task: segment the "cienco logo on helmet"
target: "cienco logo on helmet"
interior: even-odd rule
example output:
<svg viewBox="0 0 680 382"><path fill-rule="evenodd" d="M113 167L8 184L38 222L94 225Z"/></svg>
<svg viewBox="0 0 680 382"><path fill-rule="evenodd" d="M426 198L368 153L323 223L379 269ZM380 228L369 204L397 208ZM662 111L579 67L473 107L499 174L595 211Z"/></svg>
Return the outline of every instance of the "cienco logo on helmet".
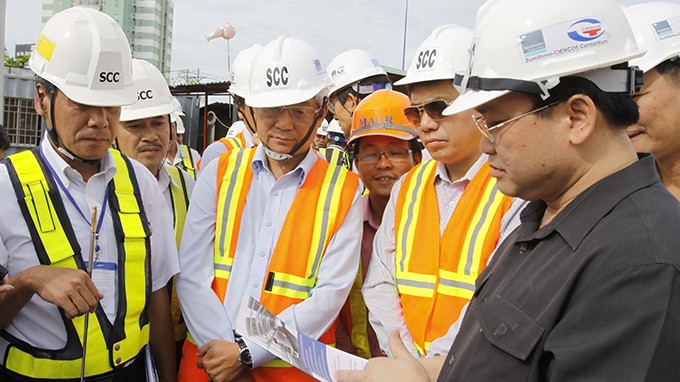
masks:
<svg viewBox="0 0 680 382"><path fill-rule="evenodd" d="M266 83L268 87L272 87L287 86L289 81L289 69L285 66L280 67L268 68L266 71L266 76L267 80Z"/></svg>
<svg viewBox="0 0 680 382"><path fill-rule="evenodd" d="M569 32L566 34L573 40L582 42L595 40L604 34L605 29L601 21L597 19L591 18L583 19L574 22L569 28Z"/></svg>
<svg viewBox="0 0 680 382"><path fill-rule="evenodd" d="M416 69L431 68L435 65L435 58L437 54L437 50L435 49L429 50L429 49L420 52L417 59L416 65Z"/></svg>
<svg viewBox="0 0 680 382"><path fill-rule="evenodd" d="M99 78L99 82L106 82L110 83L113 82L118 83L120 79L120 73L118 72L100 72Z"/></svg>

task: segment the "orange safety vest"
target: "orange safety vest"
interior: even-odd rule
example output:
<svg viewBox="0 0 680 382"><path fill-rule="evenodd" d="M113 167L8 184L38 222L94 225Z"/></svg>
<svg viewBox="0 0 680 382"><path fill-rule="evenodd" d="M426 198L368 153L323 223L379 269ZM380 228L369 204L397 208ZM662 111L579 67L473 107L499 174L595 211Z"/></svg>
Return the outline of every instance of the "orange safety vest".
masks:
<svg viewBox="0 0 680 382"><path fill-rule="evenodd" d="M264 277L260 303L275 314L308 298L315 286L321 260L331 240L341 225L350 208L359 184L358 176L339 166L331 166L325 161L317 160L308 174L288 212ZM216 224L213 289L223 303L236 250L243 210L253 175L251 165L256 148L229 151L219 158L217 177L217 191L218 195ZM282 361L277 360L248 371L255 381L314 381L315 379ZM318 340L327 344L335 344L335 325L332 325ZM307 255L291 257L293 253Z"/></svg>
<svg viewBox="0 0 680 382"><path fill-rule="evenodd" d="M225 146L227 152L231 151L235 149L244 148L246 147L245 137L243 132L239 132L232 137L225 137L217 140ZM197 162L197 167L200 172L201 168L202 158Z"/></svg>
<svg viewBox="0 0 680 382"><path fill-rule="evenodd" d="M398 194L395 213L396 278L405 322L415 342L415 346L422 355L426 354L432 341L446 335L450 327L458 318L463 307L473 296L477 276L485 267L499 239L501 221L505 213L510 209L513 198L501 194L496 185L496 179L491 177L488 163L484 164L465 189L441 237L439 212L434 183L437 161L426 161L413 168L405 177Z"/></svg>

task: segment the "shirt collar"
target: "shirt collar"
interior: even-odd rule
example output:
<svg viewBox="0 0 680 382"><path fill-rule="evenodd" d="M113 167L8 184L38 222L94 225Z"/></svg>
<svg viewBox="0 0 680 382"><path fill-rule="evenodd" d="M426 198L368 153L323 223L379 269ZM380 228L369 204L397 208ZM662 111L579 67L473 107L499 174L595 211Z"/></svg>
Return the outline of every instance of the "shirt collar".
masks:
<svg viewBox="0 0 680 382"><path fill-rule="evenodd" d="M641 154L639 160L623 169L599 181L581 193L547 225L539 230L539 225L547 205L543 200L530 202L521 214L522 225L518 241L527 241L544 238L554 231L559 233L573 250L577 248L594 226L620 202L633 193L660 181L656 171L654 158L648 154Z"/></svg>
<svg viewBox="0 0 680 382"><path fill-rule="evenodd" d="M438 162L437 165L435 177L435 182L439 177L439 179L448 183L453 183L461 181L465 181L469 182L473 179L488 159L488 157L486 154L482 154L472 166L471 166L463 177L454 181L450 180L446 167L445 163Z"/></svg>
<svg viewBox="0 0 680 382"><path fill-rule="evenodd" d="M176 156L177 155L181 158L187 157L189 154L185 152L183 148L181 147L177 141L175 141L177 152Z"/></svg>
<svg viewBox="0 0 680 382"><path fill-rule="evenodd" d="M82 177L79 172L72 168L59 154L52 146L47 136L46 132L40 143L40 148L45 157L45 158L65 186L68 187L69 183L74 180L78 180L83 181ZM102 174L106 182L110 181L113 178L117 171L111 154L108 150L102 159L101 157L99 172L95 176Z"/></svg>
<svg viewBox="0 0 680 382"><path fill-rule="evenodd" d="M296 168L289 173L297 176L299 181L298 186L303 183L316 161L318 157L310 147L308 150L306 155ZM251 164L254 173L257 177L263 170L271 174L262 145L260 143L256 148L253 160Z"/></svg>
<svg viewBox="0 0 680 382"><path fill-rule="evenodd" d="M166 190L172 183L172 186L177 188L180 187L169 174L167 167L171 166L167 164L163 164L160 169L158 175L157 180L161 190L162 191Z"/></svg>
<svg viewBox="0 0 680 382"><path fill-rule="evenodd" d="M371 212L369 194L367 194L362 196L363 210L364 222L368 222L369 225L373 228L377 230L379 226L374 220Z"/></svg>

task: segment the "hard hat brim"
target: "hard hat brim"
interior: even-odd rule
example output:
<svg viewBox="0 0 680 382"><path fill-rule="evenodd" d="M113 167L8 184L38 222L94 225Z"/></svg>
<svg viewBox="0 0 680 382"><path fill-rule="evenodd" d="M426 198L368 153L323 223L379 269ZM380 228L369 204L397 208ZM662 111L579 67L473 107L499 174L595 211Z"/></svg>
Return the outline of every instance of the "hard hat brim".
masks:
<svg viewBox="0 0 680 382"><path fill-rule="evenodd" d="M475 108L498 98L510 93L509 89L500 91L468 91L464 93L457 98L444 110L442 114L447 116L452 115Z"/></svg>
<svg viewBox="0 0 680 382"><path fill-rule="evenodd" d="M454 76L451 75L451 73L437 72L432 71L430 72L420 72L407 75L393 84L396 86L400 86L432 81L447 80L451 80L453 83Z"/></svg>
<svg viewBox="0 0 680 382"><path fill-rule="evenodd" d="M348 144L359 139L360 138L368 136L385 136L407 141L418 138L416 136L401 129L406 129L400 126L394 126L398 128L372 128L361 131L351 135L348 141Z"/></svg>
<svg viewBox="0 0 680 382"><path fill-rule="evenodd" d="M246 99L246 104L251 107L255 108L276 107L294 105L310 100L323 90L323 87L319 88L311 89L303 91L296 89L288 91L283 90L276 92L272 92L254 95L249 95Z"/></svg>
<svg viewBox="0 0 680 382"><path fill-rule="evenodd" d="M119 120L124 122L154 117L173 114L174 107L171 105L160 105L154 107L136 110L122 110L120 116Z"/></svg>

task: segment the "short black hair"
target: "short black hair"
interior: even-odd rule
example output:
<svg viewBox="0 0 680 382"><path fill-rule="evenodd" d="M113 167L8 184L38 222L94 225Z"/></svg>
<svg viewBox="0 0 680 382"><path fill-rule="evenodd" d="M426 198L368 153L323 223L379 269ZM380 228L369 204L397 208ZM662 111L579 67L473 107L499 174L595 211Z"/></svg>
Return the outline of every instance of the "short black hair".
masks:
<svg viewBox="0 0 680 382"><path fill-rule="evenodd" d="M656 68L660 74L666 78L676 87L680 87L680 59L676 58L669 59L657 65Z"/></svg>
<svg viewBox="0 0 680 382"><path fill-rule="evenodd" d="M2 124L0 124L0 150L6 150L10 148L10 142L8 134L6 130Z"/></svg>
<svg viewBox="0 0 680 382"><path fill-rule="evenodd" d="M56 94L57 88L54 84L47 80L37 75L34 75L34 80L36 85L41 84L45 90L46 94L51 97L52 96Z"/></svg>
<svg viewBox="0 0 680 382"><path fill-rule="evenodd" d="M366 86L383 85L392 84L388 76L381 74L365 78L359 81L346 86L335 93L336 96L340 102L344 104L349 94L353 95L360 100L373 93L373 91L366 93L361 93L353 88L358 82L358 87Z"/></svg>
<svg viewBox="0 0 680 382"><path fill-rule="evenodd" d="M621 93L606 92L600 89L596 84L589 80L582 77L570 76L560 78L560 83L550 90L550 96L543 101L539 95L527 94L534 105L534 109L541 107L560 100L565 100L574 95L578 94L582 94L591 98L597 108L604 116L608 123L616 127L625 128L636 123L639 118L639 113L638 106L629 94ZM553 108L548 108L538 113L539 117L549 117Z"/></svg>

